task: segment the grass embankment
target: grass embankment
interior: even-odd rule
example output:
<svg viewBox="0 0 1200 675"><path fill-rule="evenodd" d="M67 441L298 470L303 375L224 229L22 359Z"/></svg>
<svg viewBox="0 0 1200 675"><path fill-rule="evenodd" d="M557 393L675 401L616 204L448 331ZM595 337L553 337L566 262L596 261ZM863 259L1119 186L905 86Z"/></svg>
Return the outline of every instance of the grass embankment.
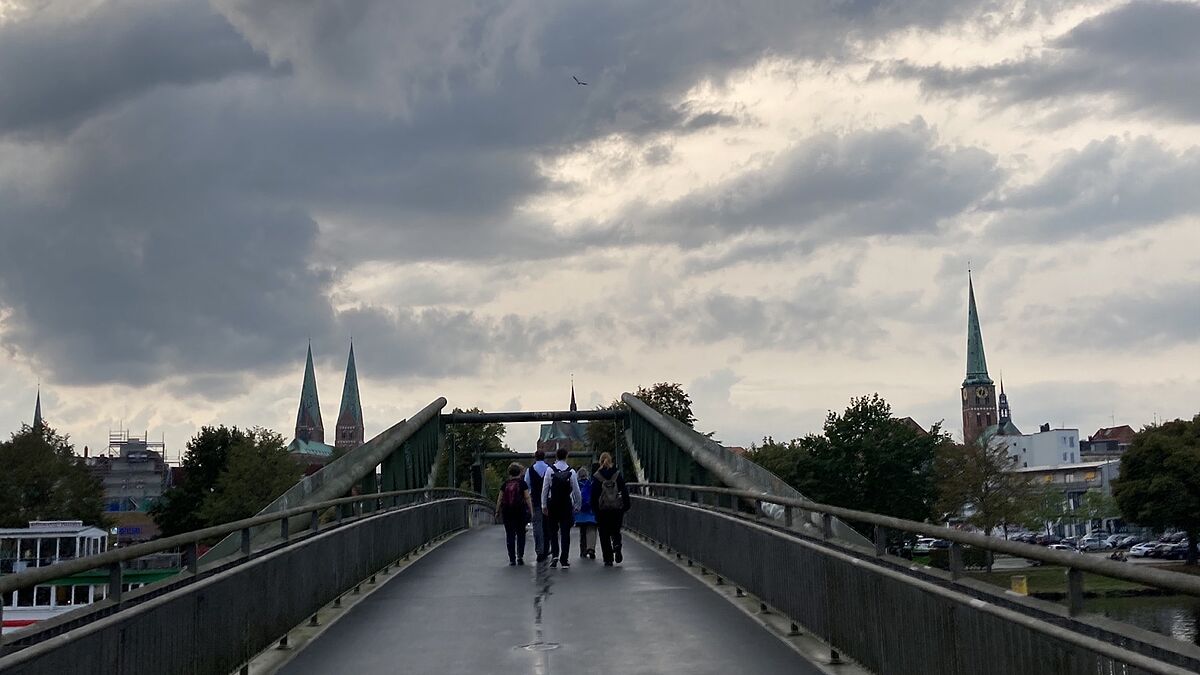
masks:
<svg viewBox="0 0 1200 675"><path fill-rule="evenodd" d="M1066 595L1067 587L1065 567L1046 566L1016 570L995 571L991 573L981 572L968 572L970 577L1007 589L1011 588L1011 577L1016 576L1026 576L1029 595L1049 599L1060 599ZM1169 595L1169 592L1136 583L1084 572L1084 589L1086 597L1112 597L1150 595ZM1170 571L1200 575L1200 568L1181 565L1171 565L1156 568Z"/></svg>

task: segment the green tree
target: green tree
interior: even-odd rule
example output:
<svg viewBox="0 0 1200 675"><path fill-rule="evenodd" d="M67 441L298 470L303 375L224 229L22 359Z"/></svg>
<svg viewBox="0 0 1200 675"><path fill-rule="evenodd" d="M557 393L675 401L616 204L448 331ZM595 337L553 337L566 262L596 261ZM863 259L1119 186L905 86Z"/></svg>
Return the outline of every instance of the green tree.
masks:
<svg viewBox="0 0 1200 675"><path fill-rule="evenodd" d="M1102 521L1107 518L1120 516L1120 509L1116 502L1115 498L1098 489L1091 489L1083 494L1080 504L1074 512L1076 519L1089 524L1089 531L1094 521Z"/></svg>
<svg viewBox="0 0 1200 675"><path fill-rule="evenodd" d="M479 452L513 452L503 441L507 429L503 423L492 422L482 424L458 424L448 425L445 430L445 452L452 455L454 462L456 487L471 489L471 470ZM435 480L436 485L449 486L448 462L441 461ZM504 476L508 463L512 460L495 460L484 463L484 468L495 465L499 476ZM455 408L453 412L479 413L483 411L478 408L463 410Z"/></svg>
<svg viewBox="0 0 1200 675"><path fill-rule="evenodd" d="M208 523L201 512L205 500L216 488L217 482L227 465L230 449L246 440L246 433L235 427L230 428L222 425L218 427L206 426L201 428L193 438L188 441L185 454L181 462L184 478L181 484L167 490L160 501L149 511L165 537L202 528Z"/></svg>
<svg viewBox="0 0 1200 675"><path fill-rule="evenodd" d="M44 425L33 427L24 424L21 430L12 434L10 440L0 443L0 510L0 527L24 527L32 520L81 520L88 524L106 525L103 515L103 490L100 482L91 475L81 458L77 457L67 437Z"/></svg>
<svg viewBox="0 0 1200 675"><path fill-rule="evenodd" d="M1006 533L1008 524L1023 523L1031 503L1035 502L1034 487L1026 476L1012 471L1016 463L1009 454L1007 444L997 438L989 441L963 445L948 443L942 446L937 456L936 467L938 490L937 508L943 518L965 513L966 521L990 535L994 529L1002 527Z"/></svg>
<svg viewBox="0 0 1200 675"><path fill-rule="evenodd" d="M632 462L627 449L621 422L617 420L590 421L586 428L586 433L589 447L596 457L603 452L608 452L615 458L619 457L623 458L625 465L621 469L627 477L633 476ZM605 406L598 406L596 410L626 410L625 404L618 399Z"/></svg>
<svg viewBox="0 0 1200 675"><path fill-rule="evenodd" d="M1177 528L1187 533L1189 545L1186 565L1197 564L1196 547L1200 533L1200 413L1188 421L1180 419L1144 428L1135 435L1132 445L1122 456L1120 476L1114 483L1114 497L1123 517L1128 521L1156 529Z"/></svg>
<svg viewBox="0 0 1200 675"><path fill-rule="evenodd" d="M652 408L663 414L674 418L693 428L696 420L691 408L692 402L690 397L679 383L671 383L661 382L648 387L639 386L634 395Z"/></svg>
<svg viewBox="0 0 1200 675"><path fill-rule="evenodd" d="M799 459L802 451L801 440L794 439L786 443L776 441L769 436L763 439L762 445L752 445L745 457L771 472L790 485L796 486L799 478L798 469Z"/></svg>
<svg viewBox="0 0 1200 675"><path fill-rule="evenodd" d="M282 435L263 428L254 428L246 432L228 450L226 465L219 474L212 491L205 496L201 509L201 517L209 526L251 517L296 483L303 475L302 468L289 456Z"/></svg>
<svg viewBox="0 0 1200 675"><path fill-rule="evenodd" d="M931 516L936 493L934 478L934 460L937 449L951 442L936 423L927 434L892 416L890 406L878 395L851 398L850 405L843 414L829 413L824 423L824 436L811 435L793 442L798 451L794 487L813 500L839 506L920 521L926 520ZM852 524L865 530L868 526Z"/></svg>
<svg viewBox="0 0 1200 675"><path fill-rule="evenodd" d="M1031 488L1028 498L1019 511L1019 516L1015 522L1032 531L1038 531L1049 534L1053 525L1065 518L1065 495L1060 490Z"/></svg>

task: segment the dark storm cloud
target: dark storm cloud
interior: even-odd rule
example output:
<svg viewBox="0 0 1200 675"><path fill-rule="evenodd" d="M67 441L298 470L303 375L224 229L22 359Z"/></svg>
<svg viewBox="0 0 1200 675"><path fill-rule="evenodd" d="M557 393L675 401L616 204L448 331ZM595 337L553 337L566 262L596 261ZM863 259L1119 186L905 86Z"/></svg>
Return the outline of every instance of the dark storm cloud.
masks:
<svg viewBox="0 0 1200 675"><path fill-rule="evenodd" d="M481 317L470 311L431 309L412 310L366 307L341 312L338 318L341 329L355 335L368 336L366 342L360 341L357 351L361 358L360 372L369 377L409 376L436 377L462 375L478 372L484 366L534 362L542 358L561 341L570 340L578 330L572 321L560 320L547 321L509 315L494 319Z"/></svg>
<svg viewBox="0 0 1200 675"><path fill-rule="evenodd" d="M1141 111L1193 123L1200 119L1200 6L1192 2L1130 2L1083 22L1060 37L1050 41L1042 52L1030 57L987 66L951 69L943 66L919 66L903 62L878 69L877 74L918 80L925 92L955 96L975 93L989 98L996 105L1093 97L1098 94L1113 95L1120 111ZM1094 104L1087 110L1078 111L1080 115L1096 111Z"/></svg>
<svg viewBox="0 0 1200 675"><path fill-rule="evenodd" d="M737 233L756 230L785 230L823 240L845 237L933 232L942 220L961 213L997 186L1003 177L993 155L978 149L939 145L935 132L919 119L907 125L840 135L829 133L807 139L781 153L760 170L748 172L723 183L699 189L670 206L644 216L649 228L673 240L698 245Z"/></svg>
<svg viewBox="0 0 1200 675"><path fill-rule="evenodd" d="M1011 188L984 207L999 212L990 229L1004 237L1043 241L1085 236L1093 238L1116 234L1200 211L1200 196L1194 187L1200 183L1200 147L1174 152L1152 138L1119 139L1113 137L1090 143L1080 150L1066 152L1041 176L1028 185Z"/></svg>
<svg viewBox="0 0 1200 675"><path fill-rule="evenodd" d="M572 332L569 322L387 308L338 314L328 300L335 281L363 260L537 260L630 241L604 223L575 236L524 216L519 209L530 197L582 187L555 184L542 175L542 163L614 133L645 141L647 162L668 161L671 135L736 122L736 113L695 109L681 100L688 89L707 79L720 86L730 73L771 54L823 60L907 26L937 27L991 3L937 2L754 3L738 8L681 3L550 3L236 2L215 2L223 17L201 2L109 2L70 20L41 15L0 28L0 148L13 151L0 156L0 309L7 313L0 330L4 345L47 375L71 383L145 383L172 376L270 373L295 361L289 345L336 336L360 323L399 345L389 373L455 373L554 347L554 337ZM870 208L894 209L900 228L913 226L917 211L936 218L939 207L917 208L897 196L904 187L945 190L951 212L992 170L990 157L974 151L927 147L929 159L911 155L931 140L928 131L914 126L871 138L825 139L782 166L783 181L813 179L817 153L830 152L844 193L829 198L827 214L808 212L808 219L874 231L886 227ZM936 173L927 186L870 166L859 180L852 162L861 158ZM744 211L779 219L786 198L768 192L765 204ZM850 219L856 189L876 198L860 224ZM438 341L455 349L452 359L427 348ZM587 88L572 84L572 73L590 82ZM15 166L19 158L37 158L31 167Z"/></svg>
<svg viewBox="0 0 1200 675"><path fill-rule="evenodd" d="M220 15L216 14L206 3L180 0L133 0L100 4L81 17L70 21L54 21L37 12L30 20L0 24L0 134L20 130L54 129L63 130L108 106L163 84L182 85L218 79L231 73L269 69L266 57L255 52Z"/></svg>

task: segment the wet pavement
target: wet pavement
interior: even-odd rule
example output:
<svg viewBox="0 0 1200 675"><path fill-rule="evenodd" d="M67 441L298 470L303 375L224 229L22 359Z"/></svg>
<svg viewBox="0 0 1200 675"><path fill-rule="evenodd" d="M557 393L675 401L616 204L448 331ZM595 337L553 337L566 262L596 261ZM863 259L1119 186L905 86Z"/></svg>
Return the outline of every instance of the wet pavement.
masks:
<svg viewBox="0 0 1200 675"><path fill-rule="evenodd" d="M502 527L484 527L459 535L422 557L363 600L295 656L280 672L286 675L341 673L516 673L540 675L590 673L757 673L818 673L817 668L750 617L683 570L626 536L624 564L606 569L600 561L572 559L569 570L542 565L508 566ZM534 558L529 538L527 564Z"/></svg>

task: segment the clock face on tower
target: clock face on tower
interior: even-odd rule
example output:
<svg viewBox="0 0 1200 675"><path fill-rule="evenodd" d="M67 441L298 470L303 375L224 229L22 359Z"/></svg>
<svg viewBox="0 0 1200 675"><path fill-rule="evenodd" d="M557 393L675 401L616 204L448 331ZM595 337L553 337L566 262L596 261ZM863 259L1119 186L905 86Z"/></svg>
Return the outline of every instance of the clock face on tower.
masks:
<svg viewBox="0 0 1200 675"><path fill-rule="evenodd" d="M976 396L980 398L985 398L988 392L985 387L980 386L976 390Z"/></svg>

